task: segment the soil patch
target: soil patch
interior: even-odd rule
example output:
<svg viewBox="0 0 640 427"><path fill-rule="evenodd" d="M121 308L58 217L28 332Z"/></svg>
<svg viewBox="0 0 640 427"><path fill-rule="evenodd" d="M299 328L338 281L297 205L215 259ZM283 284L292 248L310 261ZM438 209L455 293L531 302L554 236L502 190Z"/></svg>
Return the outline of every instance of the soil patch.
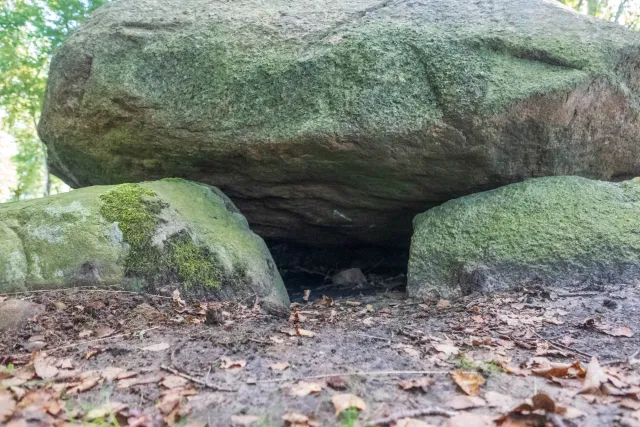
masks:
<svg viewBox="0 0 640 427"><path fill-rule="evenodd" d="M469 415L477 425L546 425L586 426L639 425L640 361L636 359L640 347L639 286L629 285L568 293L526 288L514 293L466 297L456 301L414 301L401 292L390 290L333 298L313 290L307 301L293 302L289 318L274 317L261 310L259 299L223 303L183 302L178 295L162 296L82 289L6 296L27 299L45 306L47 312L31 319L21 331L3 336L0 345L0 423L101 422L123 425L261 425L410 425L406 418L434 425L469 426ZM58 410L39 402L52 400L59 403ZM342 399L347 399L346 409L336 416ZM597 373L602 381L592 384Z"/></svg>

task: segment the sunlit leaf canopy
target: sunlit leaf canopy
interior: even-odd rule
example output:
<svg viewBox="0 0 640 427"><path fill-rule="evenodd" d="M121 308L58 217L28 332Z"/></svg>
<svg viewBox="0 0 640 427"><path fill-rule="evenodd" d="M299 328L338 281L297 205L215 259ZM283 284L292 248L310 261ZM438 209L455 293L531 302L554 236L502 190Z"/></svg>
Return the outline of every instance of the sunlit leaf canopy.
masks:
<svg viewBox="0 0 640 427"><path fill-rule="evenodd" d="M36 129L45 89L48 69L52 53L73 30L94 10L110 0L0 0L0 110L1 130L5 131L17 145L17 154L11 158L15 168L16 179L5 181L17 183L9 188L9 200L15 200L38 197L59 191L64 188L62 182L51 176L46 167L46 149L37 136ZM559 0L564 4L580 12L618 23L632 29L640 30L640 0ZM13 143L9 139L0 135L0 145ZM0 170L0 187L4 185L2 174Z"/></svg>

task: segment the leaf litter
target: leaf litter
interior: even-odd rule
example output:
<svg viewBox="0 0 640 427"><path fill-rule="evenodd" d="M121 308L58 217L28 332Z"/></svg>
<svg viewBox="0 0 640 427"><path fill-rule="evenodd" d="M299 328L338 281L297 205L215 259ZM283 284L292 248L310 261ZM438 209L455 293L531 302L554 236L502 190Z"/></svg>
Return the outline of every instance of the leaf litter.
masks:
<svg viewBox="0 0 640 427"><path fill-rule="evenodd" d="M503 425L556 425L562 419L566 425L597 415L605 408L614 405L627 425L640 425L640 379L636 371L634 321L622 313L579 319L585 299L559 300L550 292L533 288L520 293L412 303L399 296L333 298L314 291L293 305L288 321L267 316L257 302L185 302L177 292L167 299L95 292L79 298L52 293L56 308L30 323L25 333L2 342L0 377L0 424L28 419L55 425L78 421L143 426L174 425L186 419L195 421L216 401L215 410L236 426L265 421L298 427L334 424L336 415L350 412L363 421L393 417L389 425L420 426L428 425L473 426L496 420ZM325 409L309 411L309 402L329 398L334 408L333 421ZM49 351L29 353L28 342L43 342ZM70 398L83 400L92 395L93 407L72 406ZM118 314L117 306L136 307L128 319ZM411 409L407 399L415 399L430 412ZM167 359L177 374L158 369ZM98 402L105 389L111 390L108 401ZM266 409L278 401L286 411ZM216 321L207 323L207 313L215 313ZM47 292L37 296L46 305ZM428 376L405 372L434 372ZM287 362L277 362L286 351ZM101 341L83 343L92 336ZM238 383L250 384L238 389Z"/></svg>

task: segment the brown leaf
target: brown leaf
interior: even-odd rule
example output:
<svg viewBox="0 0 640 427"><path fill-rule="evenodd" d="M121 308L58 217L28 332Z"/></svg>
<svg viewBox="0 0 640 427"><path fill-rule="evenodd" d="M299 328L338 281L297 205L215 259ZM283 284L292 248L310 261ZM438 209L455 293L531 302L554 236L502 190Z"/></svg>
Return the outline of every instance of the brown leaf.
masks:
<svg viewBox="0 0 640 427"><path fill-rule="evenodd" d="M282 371L288 368L289 367L289 363L287 362L279 362L281 363L276 363L271 365L270 368L271 370L278 371Z"/></svg>
<svg viewBox="0 0 640 427"><path fill-rule="evenodd" d="M479 374L475 372L469 372L460 370L456 370L451 374L454 380L459 387L467 394L471 396L477 396L479 393L480 387L485 381L484 377Z"/></svg>
<svg viewBox="0 0 640 427"><path fill-rule="evenodd" d="M618 337L631 337L634 335L633 331L629 328L625 326L620 326L622 327L612 327L598 328L600 331L608 335Z"/></svg>
<svg viewBox="0 0 640 427"><path fill-rule="evenodd" d="M417 419L411 418L404 418L397 420L394 425L394 427L434 427L433 425Z"/></svg>
<svg viewBox="0 0 640 427"><path fill-rule="evenodd" d="M321 384L310 382L300 381L289 388L288 395L295 397L301 397L321 392L323 388Z"/></svg>
<svg viewBox="0 0 640 427"><path fill-rule="evenodd" d="M306 330L301 328L296 327L296 333L298 336L307 337L313 337L315 334L311 331Z"/></svg>
<svg viewBox="0 0 640 427"><path fill-rule="evenodd" d="M424 392L427 392L430 386L435 383L435 379L428 377L424 377L416 380L404 380L399 383L398 386L404 390L418 389Z"/></svg>
<svg viewBox="0 0 640 427"><path fill-rule="evenodd" d="M90 410L85 414L84 419L87 421L93 421L101 419L106 419L107 416L114 415L125 409L128 405L118 402L109 402Z"/></svg>
<svg viewBox="0 0 640 427"><path fill-rule="evenodd" d="M138 385L142 385L156 383L160 381L164 378L164 375L160 373L156 373L144 377L130 378L119 380L116 387L118 389L126 389Z"/></svg>
<svg viewBox="0 0 640 427"><path fill-rule="evenodd" d="M190 382L186 379L180 376L176 375L167 375L160 383L161 385L169 389L177 388L179 387L183 387Z"/></svg>
<svg viewBox="0 0 640 427"><path fill-rule="evenodd" d="M607 376L600 366L598 361L596 357L593 357L589 363L587 367L586 373L585 380L581 389L578 393L588 393L586 394L596 393L600 391L600 386L607 382Z"/></svg>
<svg viewBox="0 0 640 427"><path fill-rule="evenodd" d="M162 342L157 344L156 344L141 348L143 349L141 350L156 352L163 351L169 348L170 348L170 344L166 342Z"/></svg>
<svg viewBox="0 0 640 427"><path fill-rule="evenodd" d="M454 355L458 355L459 353L459 349L451 343L441 343L439 344L435 344L433 347L438 351L443 353L448 356Z"/></svg>
<svg viewBox="0 0 640 427"><path fill-rule="evenodd" d="M457 395L453 399L449 400L448 405L456 410L460 410L479 407L485 406L487 403L485 400L479 397L475 396Z"/></svg>
<svg viewBox="0 0 640 427"><path fill-rule="evenodd" d="M532 373L550 379L554 377L557 378L574 378L584 376L585 372L582 368L579 361L577 361L570 364L556 363L549 363L548 365L538 368L531 369Z"/></svg>
<svg viewBox="0 0 640 427"><path fill-rule="evenodd" d="M549 413L556 413L556 405L554 401L547 394L543 393L538 393L532 398L533 406L534 410L541 410L545 411Z"/></svg>
<svg viewBox="0 0 640 427"><path fill-rule="evenodd" d="M14 400L12 395L9 391L0 389L0 422L3 422L9 418L13 413L16 406L16 402Z"/></svg>
<svg viewBox="0 0 640 427"><path fill-rule="evenodd" d="M406 347L403 347L403 351L409 355L413 357L418 357L420 356L420 352L412 347L408 346L404 346Z"/></svg>
<svg viewBox="0 0 640 427"><path fill-rule="evenodd" d="M347 382L344 377L338 376L332 376L334 377L329 377L326 382L328 386L336 390L346 390L348 386Z"/></svg>
<svg viewBox="0 0 640 427"><path fill-rule="evenodd" d="M436 307L439 309L444 309L449 308L451 307L451 303L450 300L449 300L442 299L437 302Z"/></svg>
<svg viewBox="0 0 640 427"><path fill-rule="evenodd" d="M366 403L359 397L355 395L351 394L339 394L333 396L331 400L334 406L336 411L336 415L339 415L341 412L350 408L355 408L361 411L366 410Z"/></svg>
<svg viewBox="0 0 640 427"><path fill-rule="evenodd" d="M55 359L41 356L37 356L34 362L34 368L37 376L44 380L54 378L58 374L59 370L55 366Z"/></svg>
<svg viewBox="0 0 640 427"><path fill-rule="evenodd" d="M81 383L67 390L67 394L75 394L86 391L98 385L100 378L99 376L90 376L90 377L83 379Z"/></svg>
<svg viewBox="0 0 640 427"><path fill-rule="evenodd" d="M101 373L102 378L108 381L112 381L118 378L118 376L126 372L125 369L117 367L107 367L102 370Z"/></svg>
<svg viewBox="0 0 640 427"><path fill-rule="evenodd" d="M231 422L233 426L248 426L252 424L256 423L260 421L260 417L256 416L248 415L233 415L231 418Z"/></svg>
<svg viewBox="0 0 640 427"><path fill-rule="evenodd" d="M309 417L303 414L295 412L285 413L282 417L283 421L285 422L285 426L290 427L309 427Z"/></svg>
<svg viewBox="0 0 640 427"><path fill-rule="evenodd" d="M100 327L96 332L96 337L99 338L103 338L107 337L111 335L115 332L115 330L109 327Z"/></svg>
<svg viewBox="0 0 640 427"><path fill-rule="evenodd" d="M303 299L305 302L308 301L311 291L312 290L309 289L305 290L303 295Z"/></svg>
<svg viewBox="0 0 640 427"><path fill-rule="evenodd" d="M465 413L452 417L441 426L446 427L493 427L494 425L492 418L488 416L476 414L468 413Z"/></svg>
<svg viewBox="0 0 640 427"><path fill-rule="evenodd" d="M222 359L221 357L220 368L222 369L235 370L239 370L245 367L246 365L246 361L244 360L232 360L228 358L224 357Z"/></svg>

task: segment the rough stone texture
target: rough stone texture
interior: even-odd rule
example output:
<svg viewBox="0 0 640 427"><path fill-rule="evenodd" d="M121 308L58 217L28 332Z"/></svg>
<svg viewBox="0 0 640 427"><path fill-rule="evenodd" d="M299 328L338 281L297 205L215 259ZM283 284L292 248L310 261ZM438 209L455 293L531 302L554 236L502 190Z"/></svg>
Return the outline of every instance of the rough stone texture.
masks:
<svg viewBox="0 0 640 427"><path fill-rule="evenodd" d="M0 303L0 332L5 332L19 329L25 325L29 318L36 316L45 312L45 308L43 305L34 303L27 301L15 299L10 299Z"/></svg>
<svg viewBox="0 0 640 427"><path fill-rule="evenodd" d="M169 179L160 181L112 186L97 186L35 200L0 204L0 292L46 289L82 285L105 285L122 284L134 289L142 289L153 292L166 285L181 287L182 295L206 298L244 298L258 295L263 303L277 307L288 307L288 296L271 256L262 239L250 230L246 220L227 197L216 188L179 179Z"/></svg>
<svg viewBox="0 0 640 427"><path fill-rule="evenodd" d="M413 215L453 198L538 176L575 175L607 180L622 180L640 174L640 34L573 12L554 1L534 0L308 0L238 1L184 0L122 0L105 6L67 40L53 58L39 133L48 146L51 169L74 187L179 176L218 186L235 201L259 235L315 244L408 242Z"/></svg>
<svg viewBox="0 0 640 427"><path fill-rule="evenodd" d="M610 183L577 177L548 177L528 180L523 182L453 200L417 216L414 220L415 231L412 239L408 275L408 294L419 297L434 293L443 297L451 297L469 293L511 289L521 285L540 284L554 286L570 286L596 284L619 284L640 279L640 182L635 180L618 183Z"/></svg>

